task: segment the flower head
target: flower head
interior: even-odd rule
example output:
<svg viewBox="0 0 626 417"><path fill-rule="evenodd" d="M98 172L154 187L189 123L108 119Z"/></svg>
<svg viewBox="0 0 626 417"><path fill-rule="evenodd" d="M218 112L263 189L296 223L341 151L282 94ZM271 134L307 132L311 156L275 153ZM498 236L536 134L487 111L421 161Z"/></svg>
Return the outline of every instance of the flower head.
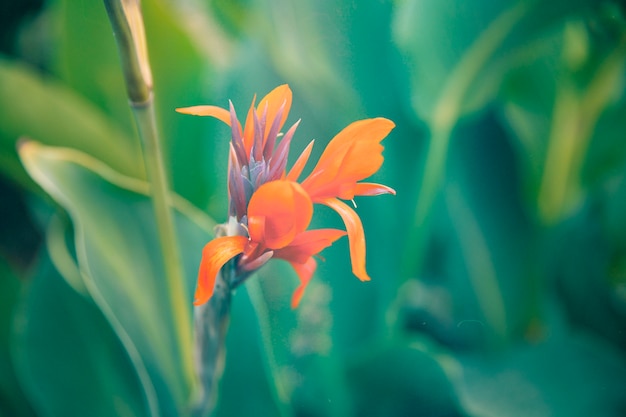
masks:
<svg viewBox="0 0 626 417"><path fill-rule="evenodd" d="M204 247L194 304L202 304L210 298L213 292L216 275L226 262L240 254L237 267L243 271L256 270L272 257L283 259L291 263L302 282L292 298L292 306L296 307L316 267L316 262L313 256L347 233L341 230L331 229L306 230L310 223L313 212L312 200L298 183L284 180L276 180L264 184L253 194L248 207L248 226L249 236L227 236L214 239Z"/></svg>
<svg viewBox="0 0 626 417"><path fill-rule="evenodd" d="M310 156L313 142L308 145L288 173L286 167L289 146L299 122L295 123L277 144L279 136L291 106L292 95L288 85L283 85L275 89L262 99L257 108L253 98L243 130L231 102L228 110L214 106L196 106L176 110L182 113L214 117L231 126L231 141L229 167L229 215L239 223L245 235L217 237L205 246L200 267L194 304L202 304L211 297L218 272L230 260L236 258L237 271L242 274L258 269L271 258L284 259L290 263L300 278L300 284L292 298L292 307L296 307L317 266L314 256L344 235L348 235L353 273L363 281L370 280L365 267L365 237L361 220L354 210L339 199L351 200L356 196L370 196L382 194L395 194L394 190L382 184L358 182L376 173L383 163L381 142L394 127L393 122L383 118L366 119L352 123L330 141L313 170L301 183L297 182ZM347 231L332 229L307 230L313 215L313 204L323 204L335 210L343 219Z"/></svg>
<svg viewBox="0 0 626 417"><path fill-rule="evenodd" d="M241 221L246 214L246 210L252 194L264 183L282 178L285 172L290 143L299 122L297 122L289 129L275 150L276 142L290 110L292 99L292 92L286 84L276 88L261 100L259 105L255 107L256 96L249 109L243 129L239 121L233 105L229 102L229 110L224 109L216 106L206 105L177 109L179 113L214 117L222 121L230 126L232 134L230 153L228 183L230 207L228 213Z"/></svg>

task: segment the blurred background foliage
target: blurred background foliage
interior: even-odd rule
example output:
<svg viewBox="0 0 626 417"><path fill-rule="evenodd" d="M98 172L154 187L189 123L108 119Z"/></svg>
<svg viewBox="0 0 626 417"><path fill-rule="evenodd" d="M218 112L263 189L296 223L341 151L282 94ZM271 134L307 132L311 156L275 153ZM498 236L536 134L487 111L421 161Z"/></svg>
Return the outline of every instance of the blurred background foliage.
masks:
<svg viewBox="0 0 626 417"><path fill-rule="evenodd" d="M199 104L227 105L228 98L244 110L255 92L261 96L284 82L295 92L290 122L303 118L293 145L293 156L315 137L314 159L333 135L355 119L378 116L388 117L398 125L385 142L385 164L374 180L395 187L398 195L356 201L366 230L370 283L361 283L351 275L346 241L324 252L325 259L297 311L288 307L297 280L288 266L273 260L235 294L227 345L227 361L215 415L320 416L625 416L626 410L626 4L616 0L473 0L321 1L255 0L142 1L160 126L175 197L177 228L190 301L202 245L211 238L213 225L226 219L226 172L229 132L219 121L178 115L173 108ZM139 143L125 93L116 48L103 3L83 0L3 0L0 9L0 416L148 416L185 414L191 389L183 374L165 286ZM329 211L320 210L313 225L342 227L340 220ZM16 150L21 137L32 141Z"/></svg>

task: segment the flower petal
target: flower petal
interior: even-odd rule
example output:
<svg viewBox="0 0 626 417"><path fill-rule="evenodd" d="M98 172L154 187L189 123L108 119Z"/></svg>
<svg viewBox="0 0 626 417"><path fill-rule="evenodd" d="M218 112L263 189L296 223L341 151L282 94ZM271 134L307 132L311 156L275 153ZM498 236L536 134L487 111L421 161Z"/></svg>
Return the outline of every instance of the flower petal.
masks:
<svg viewBox="0 0 626 417"><path fill-rule="evenodd" d="M354 196L375 196L385 194L389 194L396 195L396 191L390 187L381 184L371 183L357 183L354 192Z"/></svg>
<svg viewBox="0 0 626 417"><path fill-rule="evenodd" d="M330 141L320 159L320 163L326 158L332 159L332 157L344 145L358 141L371 141L379 144L389 133L396 125L390 120L381 117L361 120L352 123L345 128L340 132Z"/></svg>
<svg viewBox="0 0 626 417"><path fill-rule="evenodd" d="M313 210L312 203L308 195L298 183L284 180L269 181L262 185L255 191L250 199L248 207L248 224L249 234L252 241L261 243L270 249L280 249L290 244L297 235L305 231L311 221Z"/></svg>
<svg viewBox="0 0 626 417"><path fill-rule="evenodd" d="M209 105L197 105L199 106L194 106L182 108L177 108L176 112L183 114L186 114L200 116L210 116L218 119L230 126L231 124L230 116L229 111L223 108L217 106Z"/></svg>
<svg viewBox="0 0 626 417"><path fill-rule="evenodd" d="M305 263L300 263L290 262L292 266L297 274L300 280L300 284L293 293L291 301L291 308L294 309L298 306L303 296L304 292L314 273L317 267L317 263L313 257L309 257Z"/></svg>
<svg viewBox="0 0 626 417"><path fill-rule="evenodd" d="M314 140L312 140L300 155L294 164L289 172L286 177L287 180L296 181L300 175L306 164L311 153L314 144Z"/></svg>
<svg viewBox="0 0 626 417"><path fill-rule="evenodd" d="M253 116L255 109L256 93L253 98L252 102L249 108L244 127L243 134L243 142L245 146L246 154L250 156L251 148L252 148L255 131L255 125L253 120Z"/></svg>
<svg viewBox="0 0 626 417"><path fill-rule="evenodd" d="M205 303L210 299L214 291L216 277L222 267L232 258L243 252L248 240L245 236L228 236L216 238L212 240L204 247L198 275L198 279L193 305L199 305Z"/></svg>
<svg viewBox="0 0 626 417"><path fill-rule="evenodd" d="M307 190L315 202L328 198L337 197L345 199L353 198L357 182L370 176L378 170L383 162L382 152L383 148L380 143L395 125L390 120L382 118L360 120L349 125L333 138L325 149L312 173L302 183L303 187Z"/></svg>
<svg viewBox="0 0 626 417"><path fill-rule="evenodd" d="M327 247L328 247L335 241L347 234L345 231L336 229L317 229L306 231L296 236L292 243L285 247L274 252L274 257L286 260L291 262L302 263L306 262L308 258L320 252Z"/></svg>
<svg viewBox="0 0 626 417"><path fill-rule="evenodd" d="M282 179L285 175L285 170L287 163L290 146L293 136L300 122L298 120L287 132L282 139L280 143L269 160L270 168L268 178L272 180L277 179Z"/></svg>
<svg viewBox="0 0 626 417"><path fill-rule="evenodd" d="M267 124L263 133L266 138L275 118L280 115L280 121L278 129L279 131L284 124L290 110L292 102L292 92L288 85L284 84L275 88L264 97L259 103L258 108L261 112L265 111L265 106L267 106ZM282 108L282 111L278 111Z"/></svg>
<svg viewBox="0 0 626 417"><path fill-rule="evenodd" d="M365 269L366 259L366 251L364 230L358 214L347 205L336 198L330 198L319 202L335 210L340 215L346 226L349 241L350 253L352 265L352 272L362 281L369 281L370 278Z"/></svg>
<svg viewBox="0 0 626 417"><path fill-rule="evenodd" d="M263 156L266 161L270 159L274 150L276 142L281 126L282 117L285 105L283 102L283 105L279 108L274 120L272 121L267 121L267 123L270 127L269 130L264 139L263 150Z"/></svg>

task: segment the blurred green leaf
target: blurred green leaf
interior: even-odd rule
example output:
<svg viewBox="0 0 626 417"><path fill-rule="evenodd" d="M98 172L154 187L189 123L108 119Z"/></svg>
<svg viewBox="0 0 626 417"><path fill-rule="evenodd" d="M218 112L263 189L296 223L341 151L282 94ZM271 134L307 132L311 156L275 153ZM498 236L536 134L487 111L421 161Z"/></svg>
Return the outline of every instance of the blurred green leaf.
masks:
<svg viewBox="0 0 626 417"><path fill-rule="evenodd" d="M569 16L573 15L586 5L593 3L586 0L568 1L561 0L548 3L533 0L483 1L481 7L458 0L434 1L409 0L401 3L395 10L394 35L399 47L407 58L412 78L411 87L416 114L437 126L455 123L459 117L483 107L496 94L505 71L514 62L507 62L516 50L533 47L532 41L561 24Z"/></svg>
<svg viewBox="0 0 626 417"><path fill-rule="evenodd" d="M247 282L247 288L258 324L260 340L264 355L266 372L274 386L277 402L293 414L309 413L313 415L336 416L349 415L351 403L343 379L343 369L341 365L345 346L332 343L334 320L341 316L341 311L337 311L334 317L330 308L331 288L322 281L318 273L309 285L299 306L295 310L290 307L291 297L299 281L291 266L281 261L274 261L259 271L256 281ZM324 397L325 401L320 403L319 399ZM275 340L284 340L277 344ZM291 415L284 411L282 415Z"/></svg>
<svg viewBox="0 0 626 417"><path fill-rule="evenodd" d="M52 263L58 272L73 289L78 293L87 296L88 291L80 271L77 264L75 249L73 243L74 231L69 218L61 213L56 213L51 216L46 232L46 247Z"/></svg>
<svg viewBox="0 0 626 417"><path fill-rule="evenodd" d="M551 416L558 417L587 416L618 417L626 411L626 401L623 394L626 389L626 362L623 355L603 340L571 328L552 310L544 330L545 338L536 344L525 344L497 355L459 355L460 369L460 378L455 379L462 403L469 413L485 417L534 416Z"/></svg>
<svg viewBox="0 0 626 417"><path fill-rule="evenodd" d="M626 112L626 91L622 90L622 95L621 100L606 107L597 122L596 128L593 132L590 141L588 151L585 157L584 163L581 174L581 182L584 187L593 187L613 177L622 169L624 161L626 161L626 147L623 146L623 137L622 133L623 127L623 116Z"/></svg>
<svg viewBox="0 0 626 417"><path fill-rule="evenodd" d="M18 380L13 359L10 352L12 327L14 320L16 307L19 303L20 295L23 289L22 283L13 272L6 261L0 256L0 416L35 416L34 412Z"/></svg>
<svg viewBox="0 0 626 417"><path fill-rule="evenodd" d="M14 321L12 347L19 379L39 416L77 416L81 415L98 416L156 416L154 397L144 391L130 357L104 317L92 301L77 294L68 287L44 256L25 293Z"/></svg>
<svg viewBox="0 0 626 417"><path fill-rule="evenodd" d="M55 37L55 52L52 57L52 71L66 86L82 96L118 124L125 134L134 138L135 131L123 81L119 58L110 24L103 3L80 0L55 0L50 3L50 18L60 28Z"/></svg>
<svg viewBox="0 0 626 417"><path fill-rule="evenodd" d="M466 416L461 407L454 387L450 382L443 365L448 361L448 366L453 366L453 361L442 356L438 357L418 342L393 344L387 345L360 357L348 366L347 377L357 405L355 415L376 415L407 416L411 415Z"/></svg>
<svg viewBox="0 0 626 417"><path fill-rule="evenodd" d="M31 142L23 145L20 150L23 161L32 177L67 210L72 218L76 232L76 249L80 266L90 293L124 343L141 375L147 371L147 377L141 378L147 389L156 392L162 413L180 413L189 399L191 384L182 373L180 355L190 355L192 352L180 352L175 325L169 308L170 302L165 280L151 202L146 194L148 187L146 183L120 175L98 161L82 153L68 149L47 147ZM184 261L189 310L202 246L209 240L212 222L194 211L192 207L177 197L178 204L189 214L178 217L178 229ZM195 223L189 220L189 215L194 216Z"/></svg>
<svg viewBox="0 0 626 417"><path fill-rule="evenodd" d="M228 0L218 0L214 1L206 2L211 13L217 21L219 26L234 36L240 36L245 30L245 25L252 1L250 0L238 0L234 1Z"/></svg>
<svg viewBox="0 0 626 417"><path fill-rule="evenodd" d="M623 228L623 224L614 224L614 229L607 229L605 203L597 201L587 204L571 217L552 229L548 243L551 256L547 267L556 282L559 299L570 321L578 327L601 336L618 347L626 348L626 335L622 330L626 322L626 300L623 293L624 271L620 263L626 253L625 248L620 242L623 237L615 238L615 233ZM565 241L569 243L565 246L561 243ZM623 212L620 221L624 222Z"/></svg>
<svg viewBox="0 0 626 417"><path fill-rule="evenodd" d="M249 415L289 417L291 414L283 399L277 397L276 386L282 381L273 379L281 376L275 373L276 369L263 345L262 337L267 336L267 324L262 317L257 317L255 308L248 293L251 281L260 279L256 275L251 277L244 287L239 288L233 296L230 325L226 339L226 362L223 376L218 389L219 396L215 411L215 415L219 417L229 417L235 415ZM242 395L242 380L248 389ZM275 340L270 338L269 342L273 345ZM245 401L241 398L245 395Z"/></svg>
<svg viewBox="0 0 626 417"><path fill-rule="evenodd" d="M572 22L563 31L560 49L517 71L522 72L529 71L531 75L514 75L511 85L517 84L517 88L509 89L506 98L505 114L523 150L523 163L532 200L536 200L539 213L542 219L550 223L560 219L580 205L590 181L584 177L587 171L597 179L603 178L610 169L621 163L625 155L620 149L622 141L615 136L613 119L620 108L613 105L623 94L623 73L626 60L626 29L622 32L620 40L614 41L614 47L601 51L607 45L590 44L575 65L566 59L554 61L557 53L567 58L567 51L573 49L591 34L583 22ZM547 82L553 94L547 95L539 92ZM532 78L545 81L527 83ZM545 65L546 60L552 61L552 65ZM611 150L612 156L607 155L607 149Z"/></svg>
<svg viewBox="0 0 626 417"><path fill-rule="evenodd" d="M29 195L15 183L11 183L7 179L0 175L0 193L3 202L0 206L0 257L13 267L17 275L22 275L28 270L29 264L35 257L43 238L42 233L30 209Z"/></svg>
<svg viewBox="0 0 626 417"><path fill-rule="evenodd" d="M2 59L0 63L0 106L3 110L0 114L0 153L2 160L2 171L11 178L23 184L28 184L25 172L19 161L16 150L16 145L19 138L28 137L50 145L74 147L104 161L122 173L139 178L144 176L136 142L128 137L100 112L82 98L51 79L44 78L25 65Z"/></svg>
<svg viewBox="0 0 626 417"><path fill-rule="evenodd" d="M214 195L216 184L216 173L213 169L217 138L206 134L206 118L194 118L176 113L175 108L199 104L207 104L207 97L213 97L215 69L219 51L214 51L216 40L208 45L199 36L216 36L211 33L197 33L191 30L188 16L178 10L175 3L161 0L142 1L151 66L154 77L157 112L163 134L166 155L174 190L197 206L205 209Z"/></svg>
<svg viewBox="0 0 626 417"><path fill-rule="evenodd" d="M462 334L475 321L480 322L483 328L476 332L493 346L519 339L526 334L529 324L537 313L538 286L535 277L537 268L536 255L532 248L536 229L527 213L520 209L522 205L519 174L515 168L515 155L502 130L491 117L485 117L481 122L471 128L459 129L457 135L464 138L451 150L445 186L445 216L439 217L437 227L445 253L436 270L443 276L430 276L427 280L447 287L452 298L450 302L455 313L452 323L455 331Z"/></svg>
<svg viewBox="0 0 626 417"><path fill-rule="evenodd" d="M515 168L515 154L503 131L495 122L493 116L486 115L474 124L458 128L453 138L459 142L450 150L445 179L442 185L442 199L438 200L434 208L432 234L421 275L409 281L398 289L397 298L391 310L390 321L399 329L413 333L426 334L451 349L498 350L525 337L531 324L538 314L537 301L541 295L537 274L540 262L533 244L537 231L531 218L522 208L519 174Z"/></svg>
<svg viewBox="0 0 626 417"><path fill-rule="evenodd" d="M613 183L608 192L605 224L607 234L615 246L626 254L626 216L623 215L626 213L626 163L622 168L622 173Z"/></svg>

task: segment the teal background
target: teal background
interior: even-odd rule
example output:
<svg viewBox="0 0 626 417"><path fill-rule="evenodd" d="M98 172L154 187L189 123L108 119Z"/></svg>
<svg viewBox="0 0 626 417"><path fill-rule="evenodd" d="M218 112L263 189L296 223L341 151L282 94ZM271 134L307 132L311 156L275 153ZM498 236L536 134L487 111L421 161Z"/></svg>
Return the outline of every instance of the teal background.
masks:
<svg viewBox="0 0 626 417"><path fill-rule="evenodd" d="M371 180L395 187L398 195L356 198L367 239L367 267L373 281L362 283L352 275L346 238L327 250L298 310L288 307L297 279L287 263L272 261L234 293L224 372L215 415L226 416L591 416L626 416L626 5L620 1L444 0L292 1L284 0L142 1L158 118L169 176L177 197L175 204L178 239L190 305L201 249L227 214L226 180L229 128L217 120L177 114L174 108L200 104L227 105L230 98L243 116L254 94L261 97L279 84L289 83L294 99L287 125L302 119L292 145L291 161L314 138L313 162L333 136L354 120L382 116L397 124L384 143L385 165ZM182 375L174 328L138 139L125 92L118 53L103 3L83 0L0 1L0 416L175 416L187 413L190 388ZM319 206L313 227L343 227L336 213ZM39 143L20 159L15 146L22 137Z"/></svg>

